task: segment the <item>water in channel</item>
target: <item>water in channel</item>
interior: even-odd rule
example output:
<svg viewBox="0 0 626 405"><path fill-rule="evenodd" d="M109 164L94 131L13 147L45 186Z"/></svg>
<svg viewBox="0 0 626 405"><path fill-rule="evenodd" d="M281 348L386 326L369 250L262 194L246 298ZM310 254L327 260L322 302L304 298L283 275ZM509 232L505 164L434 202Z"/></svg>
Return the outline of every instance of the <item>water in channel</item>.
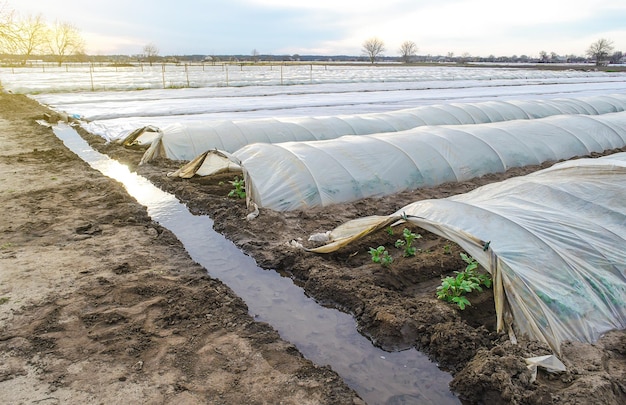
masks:
<svg viewBox="0 0 626 405"><path fill-rule="evenodd" d="M127 167L92 149L72 127L60 125L53 130L67 147L100 172L123 183L130 195L147 208L151 218L175 234L184 245L192 259L207 269L209 275L222 281L247 303L250 312L257 320L269 323L279 332L282 338L294 344L304 356L319 365L329 365L369 404L460 404L459 400L449 390L450 375L440 370L426 356L415 350L389 353L374 347L371 342L357 332L355 321L351 316L336 310L323 307L305 295L303 290L294 284L291 279L280 276L277 272L260 269L253 259L243 253L235 245L213 229L213 221L207 216L194 216L172 195L164 192L142 177L130 172Z"/></svg>

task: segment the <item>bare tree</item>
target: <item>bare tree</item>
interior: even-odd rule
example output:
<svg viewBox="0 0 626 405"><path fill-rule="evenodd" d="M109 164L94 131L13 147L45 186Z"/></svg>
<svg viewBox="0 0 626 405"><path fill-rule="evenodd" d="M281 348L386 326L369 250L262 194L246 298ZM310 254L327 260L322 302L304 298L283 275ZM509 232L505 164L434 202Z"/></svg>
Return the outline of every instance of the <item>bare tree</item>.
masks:
<svg viewBox="0 0 626 405"><path fill-rule="evenodd" d="M406 41L401 44L401 45L399 49L400 56L403 63L409 63L411 60L416 54L418 49L416 45L413 41Z"/></svg>
<svg viewBox="0 0 626 405"><path fill-rule="evenodd" d="M255 63L259 61L260 54L259 53L257 50L258 49L253 49L251 53L251 57L253 62L255 62Z"/></svg>
<svg viewBox="0 0 626 405"><path fill-rule="evenodd" d="M363 51L373 65L377 57L381 56L385 49L383 41L375 37L366 40L363 44Z"/></svg>
<svg viewBox="0 0 626 405"><path fill-rule="evenodd" d="M602 38L597 41L591 44L586 53L589 57L595 59L597 66L604 65L608 63L610 54L613 50L613 42L604 38Z"/></svg>
<svg viewBox="0 0 626 405"><path fill-rule="evenodd" d="M84 41L78 29L71 23L56 21L49 34L48 43L50 51L54 55L59 66L63 63L68 56L84 52Z"/></svg>
<svg viewBox="0 0 626 405"><path fill-rule="evenodd" d="M15 29L13 33L13 53L22 56L22 64L25 64L28 59L35 53L42 50L46 43L48 36L48 28L41 15L37 15L18 20L14 24Z"/></svg>
<svg viewBox="0 0 626 405"><path fill-rule="evenodd" d="M145 45L143 49L143 54L149 63L151 67L156 60L159 55L159 50L154 43L150 43L146 45Z"/></svg>
<svg viewBox="0 0 626 405"><path fill-rule="evenodd" d="M471 58L471 54L468 52L464 52L461 56L459 60L458 59L458 63L462 63L460 64L467 63Z"/></svg>
<svg viewBox="0 0 626 405"><path fill-rule="evenodd" d="M16 29L15 24L16 20L15 15L15 11L9 8L8 4L5 2L0 5L0 52L10 54L14 54L16 39L15 33Z"/></svg>

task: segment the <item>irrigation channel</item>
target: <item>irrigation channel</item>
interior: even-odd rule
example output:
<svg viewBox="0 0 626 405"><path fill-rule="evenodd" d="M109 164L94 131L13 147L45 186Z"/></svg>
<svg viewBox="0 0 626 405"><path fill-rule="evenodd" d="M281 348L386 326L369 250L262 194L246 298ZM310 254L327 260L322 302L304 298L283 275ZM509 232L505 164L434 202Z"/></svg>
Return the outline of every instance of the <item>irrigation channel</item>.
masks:
<svg viewBox="0 0 626 405"><path fill-rule="evenodd" d="M356 330L355 321L350 315L319 305L289 279L275 272L261 269L252 258L246 255L231 242L213 229L213 220L207 216L195 216L172 195L164 192L142 177L130 172L126 166L92 149L74 129L65 125L54 126L55 133L71 151L105 175L123 183L129 194L146 207L151 218L173 232L184 245L192 259L209 270L209 275L222 281L247 303L250 312L257 320L269 323L279 332L282 338L294 344L303 355L317 364L330 366L369 404L461 404L449 389L450 375L442 371L423 354L413 349L400 352L386 352L376 347Z"/></svg>

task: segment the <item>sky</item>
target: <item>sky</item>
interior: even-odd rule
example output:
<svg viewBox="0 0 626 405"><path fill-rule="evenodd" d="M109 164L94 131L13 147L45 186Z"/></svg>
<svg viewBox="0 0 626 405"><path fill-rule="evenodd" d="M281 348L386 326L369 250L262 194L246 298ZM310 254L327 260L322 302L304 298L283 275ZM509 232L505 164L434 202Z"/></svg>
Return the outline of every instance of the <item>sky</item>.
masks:
<svg viewBox="0 0 626 405"><path fill-rule="evenodd" d="M314 0L310 1L288 0L84 0L14 0L3 2L20 16L42 15L45 21L52 23L56 21L71 23L79 30L86 42L86 53L92 55L141 54L145 45L154 44L161 55L249 55L253 53L277 55L363 55L363 43L370 38L378 38L385 44L384 56L398 56L400 45L407 40L416 43L418 55L493 56L527 55L537 57L542 52L583 56L591 44L602 38L613 41L614 51L626 52L626 0L396 0Z"/></svg>

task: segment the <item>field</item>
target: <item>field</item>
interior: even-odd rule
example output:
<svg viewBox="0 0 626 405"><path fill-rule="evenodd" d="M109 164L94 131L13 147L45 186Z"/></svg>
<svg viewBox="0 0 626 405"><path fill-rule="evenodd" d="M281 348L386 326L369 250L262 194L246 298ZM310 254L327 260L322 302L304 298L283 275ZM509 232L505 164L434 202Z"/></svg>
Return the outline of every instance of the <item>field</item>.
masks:
<svg viewBox="0 0 626 405"><path fill-rule="evenodd" d="M555 163L546 162L540 166L519 168L458 183L321 208L280 213L263 209L254 221L244 221L248 211L243 200L228 198L231 176L185 180L165 176L182 163L162 160L138 167L142 151L124 149L104 140L114 139L137 125L161 125L181 119L237 119L285 116L317 116L333 113L349 114L391 110L429 104L501 99L532 99L624 93L624 76L598 73L545 73L513 70L482 70L483 78L472 77L473 71L456 69L437 73L444 79L398 79L388 84L378 80L361 81L343 78L341 83L298 84L287 86L249 84L241 87L209 87L121 92L39 94L35 98L57 110L90 121L79 130L95 148L122 162L183 202L197 215L207 214L213 219L215 230L229 238L268 272L278 272L322 305L339 309L353 316L360 332L375 345L391 353L423 352L453 377L450 384L452 391L469 403L621 403L626 395L624 386L626 334L617 331L609 333L594 345L573 342L563 345L561 359L568 368L566 372L554 375L540 371L536 382L532 383L524 358L551 353L547 346L538 342L522 340L514 346L506 335L496 333L492 294L488 291L470 296L472 306L464 311L436 299L435 289L443 277L464 268L460 247L416 227L411 231L421 234L416 258L404 258L401 250L389 249L395 260L388 269L372 262L368 248L382 244L391 245L399 236L380 231L341 251L323 256L294 249L288 245L293 240L305 241L309 235L329 230L348 220L368 215L386 215L413 201L463 193L487 183L525 174ZM440 385L447 384L446 375L425 377L424 383L392 384L406 376L376 375L369 378L381 381L364 383L354 376L363 373L361 369L334 364L328 363L369 403L413 403L455 401ZM325 336L311 333L298 342L287 336L290 332L280 326L273 326L309 359L323 358ZM320 339L321 345L309 347L306 339ZM271 315L262 313L259 318L272 324ZM407 376L414 378L428 373L415 372ZM2 79L6 87L12 80ZM338 350L351 351L345 345ZM257 310L248 304L253 315Z"/></svg>

